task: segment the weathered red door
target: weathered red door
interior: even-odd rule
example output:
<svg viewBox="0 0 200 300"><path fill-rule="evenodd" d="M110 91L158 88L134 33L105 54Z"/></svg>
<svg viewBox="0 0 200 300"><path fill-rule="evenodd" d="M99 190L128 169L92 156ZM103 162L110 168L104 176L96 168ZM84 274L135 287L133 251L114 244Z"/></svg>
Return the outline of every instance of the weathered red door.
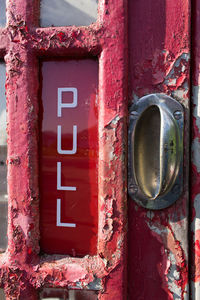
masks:
<svg viewBox="0 0 200 300"><path fill-rule="evenodd" d="M97 1L58 1L21 0L7 2L7 23L0 30L0 55L5 61L7 71L6 78L8 150L7 162L8 168L8 248L1 256L1 285L7 299L125 299L127 294L126 283L126 160L127 75L127 1L99 1L97 21L92 17L89 8ZM89 26L72 26L78 15L77 25Z"/></svg>
<svg viewBox="0 0 200 300"><path fill-rule="evenodd" d="M128 285L129 299L199 299L199 254L199 163L200 159L199 144L199 35L200 22L199 15L200 10L199 1L167 1L129 1L129 74L130 78L129 93L129 99L136 103L141 96L153 93L164 93L171 96L183 105L185 118L184 127L184 147L183 192L181 197L171 207L158 211L147 210L136 205L133 201L129 201L128 213L129 217L128 245L128 272L129 276Z"/></svg>
<svg viewBox="0 0 200 300"><path fill-rule="evenodd" d="M87 299L132 300L189 299L198 300L199 291L199 186L198 71L198 47L199 5L197 0L192 10L194 39L191 47L191 4L189 0L99 0L97 22L90 15L89 24L84 23L89 11L83 14L73 1L53 1L42 8L46 13L39 27L40 0L8 0L7 5L7 24L0 29L0 58L5 61L7 71L6 80L8 152L8 248L0 257L0 282L7 299ZM154 93L163 93L177 100L184 108L184 148L183 193L175 203L167 208L155 211L142 208L131 199L127 198L127 141L128 107L142 97ZM189 198L190 110L194 109L194 121L192 134L194 138L192 152L194 165L192 169L191 194ZM65 20L72 6L80 21L79 26L73 26L73 17L65 25ZM194 95L191 99L191 53L193 53ZM47 20L50 14L57 17Z"/></svg>
<svg viewBox="0 0 200 300"><path fill-rule="evenodd" d="M191 5L190 1L175 1L171 0L161 1L134 1L129 1L129 98L131 102L137 102L140 97L154 93L163 93L177 100L183 105L185 118L184 129L184 150L183 193L175 203L167 208L159 210L148 210L137 205L133 200L129 199L129 206L128 210L129 222L128 238L129 244L128 272L129 276L128 287L130 299L147 299L151 300L158 299L189 299L189 241L188 237L189 233L189 186L189 136L190 126L189 122L190 96L190 59Z"/></svg>

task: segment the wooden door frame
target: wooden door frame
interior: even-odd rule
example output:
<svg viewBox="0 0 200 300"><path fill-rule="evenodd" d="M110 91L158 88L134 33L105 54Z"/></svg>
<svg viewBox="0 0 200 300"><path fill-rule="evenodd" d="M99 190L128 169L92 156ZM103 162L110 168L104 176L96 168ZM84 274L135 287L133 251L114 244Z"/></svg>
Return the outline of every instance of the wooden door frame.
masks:
<svg viewBox="0 0 200 300"><path fill-rule="evenodd" d="M90 289L99 291L98 299L126 299L126 179L126 158L127 74L127 0L103 0L99 1L97 22L87 27L59 27L39 28L39 0L33 0L7 1L7 26L0 29L0 57L5 60L7 72L6 78L8 150L8 247L6 252L0 256L0 281L6 295L6 299L38 299L38 291L44 287L64 287L70 289ZM76 58L81 59L93 57L99 58L99 165L98 169L99 187L98 203L99 207L98 250L96 256L79 258L57 255L40 255L39 240L39 204L40 192L38 186L38 113L39 65L38 60L43 58L47 59L53 57Z"/></svg>

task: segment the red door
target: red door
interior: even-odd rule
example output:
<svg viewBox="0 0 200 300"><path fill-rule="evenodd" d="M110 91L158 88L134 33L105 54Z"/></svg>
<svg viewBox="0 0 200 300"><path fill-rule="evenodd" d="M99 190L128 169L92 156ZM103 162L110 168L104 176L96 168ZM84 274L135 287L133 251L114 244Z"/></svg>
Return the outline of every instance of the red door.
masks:
<svg viewBox="0 0 200 300"><path fill-rule="evenodd" d="M0 29L0 56L5 59L7 74L6 80L8 151L7 161L8 169L8 248L1 256L1 285L7 299L122 299L126 298L126 167L125 160L126 156L127 78L127 48L126 1L99 1L97 22L93 17L90 10L96 1L37 1L20 0L15 2L7 0L7 24ZM90 26L72 26L78 17L78 25L87 25L93 22ZM41 28L39 25L40 14L41 16Z"/></svg>
<svg viewBox="0 0 200 300"><path fill-rule="evenodd" d="M162 1L134 1L129 1L129 97L130 103L135 103L143 96L154 93L163 93L170 96L183 105L184 109L184 157L183 180L183 193L176 202L168 208L157 210L149 210L137 205L133 200L129 199L128 214L129 218L128 233L128 276L128 293L130 299L146 299L150 300L161 299L188 299L191 292L189 285L189 272L191 275L191 264L190 260L191 242L189 238L189 223L190 218L189 201L189 132L189 119L191 103L190 94L190 65L191 47L190 43L191 23L191 1L174 1L170 0ZM193 295L191 299L199 299Z"/></svg>
<svg viewBox="0 0 200 300"><path fill-rule="evenodd" d="M71 1L42 2L40 7L39 0L27 1L7 1L7 22L0 30L0 55L6 66L6 78L8 153L7 159L8 173L8 248L0 257L1 277L1 287L4 291L6 299L121 299L154 300L189 299L198 300L199 280L199 196L199 176L198 82L198 14L199 10L198 3L193 6L192 31L194 38L191 51L191 4L188 0L139 0L99 0L97 22L89 12L95 1L85 1L86 12ZM181 103L184 109L184 127L183 192L174 204L167 208L156 210L145 209L129 198L127 203L127 140L128 106L138 102L142 96L155 93L164 93ZM189 199L190 109L194 112L193 124L192 173ZM193 61L193 101L191 97L191 52ZM73 26L75 19L81 21ZM65 16L71 20L65 23ZM40 14L42 19L39 27Z"/></svg>

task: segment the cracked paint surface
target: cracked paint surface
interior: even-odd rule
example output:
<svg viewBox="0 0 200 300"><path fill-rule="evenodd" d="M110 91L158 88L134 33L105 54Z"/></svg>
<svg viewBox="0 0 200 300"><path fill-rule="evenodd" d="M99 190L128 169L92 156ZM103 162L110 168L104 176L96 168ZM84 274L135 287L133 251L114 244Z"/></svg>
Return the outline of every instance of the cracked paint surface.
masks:
<svg viewBox="0 0 200 300"><path fill-rule="evenodd" d="M8 195L9 199L8 226L8 250L0 256L0 283L6 294L6 299L38 299L39 291L44 287L76 289L88 289L99 290L98 299L126 299L126 293L126 217L126 152L127 78L127 60L126 1L99 1L99 13L97 22L87 27L72 27L39 28L38 24L39 14L39 1L15 1L7 0L7 26L0 29L0 56L5 59L7 71L6 87L8 123L7 129L8 135ZM98 252L97 256L86 256L82 258L75 258L58 255L40 255L39 240L39 200L40 194L38 188L38 91L39 87L38 76L38 60L44 58L56 57L72 58L99 57L99 167L99 207Z"/></svg>
<svg viewBox="0 0 200 300"><path fill-rule="evenodd" d="M37 299L39 290L44 286L86 289L90 288L100 290L98 299L126 299L126 250L124 246L126 241L126 119L127 111L126 104L127 66L126 53L127 49L126 16L126 1L99 1L99 14L97 23L87 27L38 28L38 1L10 1L7 6L8 26L0 29L0 56L5 58L7 66L7 79L6 83L8 110L8 159L9 207L8 250L0 258L0 282L5 291L7 299ZM79 58L94 56L99 58L99 149L99 218L98 255L93 257L73 258L54 255L50 256L39 256L39 228L38 211L39 205L37 144L38 140L38 67L38 58L48 57L59 56ZM189 18L190 14L188 1L177 0L155 1L135 1L129 0L129 22L130 30L129 97L131 101L150 93L163 92L172 96L182 103L185 108L185 141L188 141L189 65ZM160 212L151 212L139 207L133 202L129 201L129 278L128 282L130 299L164 299L188 299L187 219L188 213L188 194L187 179L185 175L183 196L171 207ZM188 153L185 147L184 156L187 163ZM183 174L187 174L188 166L186 162Z"/></svg>
<svg viewBox="0 0 200 300"><path fill-rule="evenodd" d="M200 108L200 89L199 70L200 54L199 45L200 47L199 34L200 18L199 14L200 10L200 5L198 1L194 1L193 8L193 20L192 42L193 48L192 54L193 60L192 85L192 115L191 120L192 128L191 141L192 139L191 152L191 216L190 220L191 222L190 231L191 237L190 241L191 261L191 299L195 300L199 299L200 295L200 229L200 158Z"/></svg>
<svg viewBox="0 0 200 300"><path fill-rule="evenodd" d="M130 198L128 207L129 223L128 241L129 245L128 264L128 295L130 299L149 300L161 299L165 300L184 299L189 299L188 278L188 209L189 205L188 190L188 168L189 112L188 114L190 92L189 85L190 43L190 2L178 0L156 1L129 1L129 62L130 66L129 77L129 93L130 105L143 96L153 93L165 93L180 102L185 107L184 142L184 177L183 192L180 198L171 207L158 211L150 211L138 206Z"/></svg>

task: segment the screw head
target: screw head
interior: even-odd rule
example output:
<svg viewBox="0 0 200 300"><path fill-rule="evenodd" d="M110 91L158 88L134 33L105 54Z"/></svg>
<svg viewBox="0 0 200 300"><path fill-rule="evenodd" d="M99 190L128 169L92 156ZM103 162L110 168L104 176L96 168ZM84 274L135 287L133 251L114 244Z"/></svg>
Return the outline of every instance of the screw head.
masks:
<svg viewBox="0 0 200 300"><path fill-rule="evenodd" d="M132 194L136 194L138 191L138 186L134 184L130 184L129 186L129 190Z"/></svg>
<svg viewBox="0 0 200 300"><path fill-rule="evenodd" d="M137 111L131 111L130 113L130 117L133 119L137 119L139 115Z"/></svg>
<svg viewBox="0 0 200 300"><path fill-rule="evenodd" d="M178 120L182 118L182 112L178 110L174 112L174 116L176 120Z"/></svg>

